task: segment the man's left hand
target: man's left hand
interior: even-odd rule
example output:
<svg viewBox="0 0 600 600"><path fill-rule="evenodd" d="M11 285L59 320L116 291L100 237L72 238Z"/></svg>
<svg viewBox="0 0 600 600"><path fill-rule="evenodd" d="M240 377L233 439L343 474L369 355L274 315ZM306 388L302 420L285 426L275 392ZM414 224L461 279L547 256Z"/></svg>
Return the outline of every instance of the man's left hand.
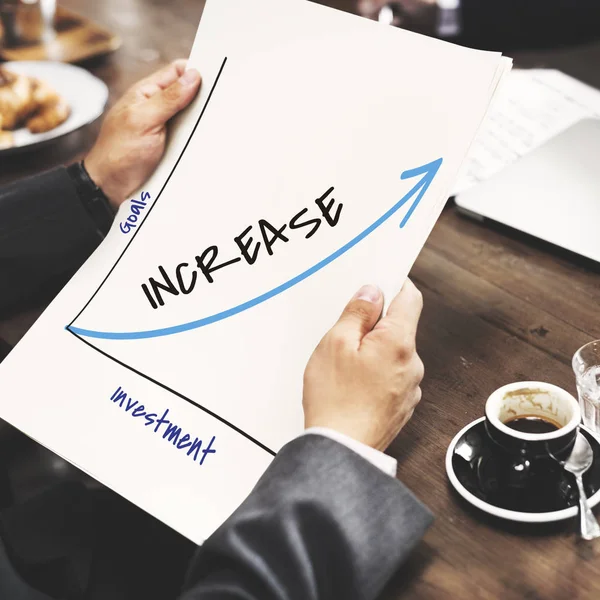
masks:
<svg viewBox="0 0 600 600"><path fill-rule="evenodd" d="M178 60L136 84L128 90L109 112L103 124L97 141L84 162L86 169L93 180L103 191L115 209L144 183L154 171L164 153L167 121L189 104L198 92L201 81L200 74L194 69L186 70L186 60Z"/></svg>

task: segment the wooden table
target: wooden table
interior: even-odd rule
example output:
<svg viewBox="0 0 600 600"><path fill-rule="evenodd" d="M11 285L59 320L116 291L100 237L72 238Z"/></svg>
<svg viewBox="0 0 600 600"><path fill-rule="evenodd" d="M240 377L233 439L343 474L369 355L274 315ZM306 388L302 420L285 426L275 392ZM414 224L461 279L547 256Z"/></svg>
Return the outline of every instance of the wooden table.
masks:
<svg viewBox="0 0 600 600"><path fill-rule="evenodd" d="M600 598L600 546L577 542L575 521L547 527L514 526L488 518L468 506L450 489L444 469L445 450L455 433L467 423L483 414L484 399L497 387L516 380L544 380L576 392L569 362L576 348L600 336L600 280L597 267L517 234L462 219L450 205L444 212L411 273L424 294L425 304L417 345L426 366L423 401L416 414L389 451L399 460L399 476L438 516L426 538L384 593L385 599L414 598L433 600L483 598L499 599ZM111 86L111 103L131 84L168 61L188 53L204 3L200 0L155 1L141 4L135 0L108 0L101 2L66 0L64 4L119 32L125 44L115 55L90 62L87 67ZM94 127L42 152L0 162L0 183L72 160L84 153L94 139ZM600 44L588 48L517 55L519 66L554 66L600 88ZM40 311L35 311L0 324L0 336L14 344ZM338 8L353 10L354 0L329 0Z"/></svg>

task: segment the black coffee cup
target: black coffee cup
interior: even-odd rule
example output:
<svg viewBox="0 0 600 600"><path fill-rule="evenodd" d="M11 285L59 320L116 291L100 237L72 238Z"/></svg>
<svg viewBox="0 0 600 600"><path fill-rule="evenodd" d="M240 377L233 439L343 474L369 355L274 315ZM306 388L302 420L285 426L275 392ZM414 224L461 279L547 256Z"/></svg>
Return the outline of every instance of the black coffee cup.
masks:
<svg viewBox="0 0 600 600"><path fill-rule="evenodd" d="M573 396L559 387L544 382L518 382L504 386L491 394L485 405L485 428L488 436L492 442L490 446L492 454L488 460L482 462L479 478L482 489L496 499L499 505L515 510L539 511L554 510L563 502L563 469L561 463L569 456L577 434L581 418L579 403ZM534 429L547 431L535 434Z"/></svg>
<svg viewBox="0 0 600 600"><path fill-rule="evenodd" d="M570 450L574 442L581 419L580 408L576 399L566 391L551 384L539 382L517 382L505 386L492 393L486 402L485 411L487 433L492 440L506 451L522 458L534 459L539 458L554 457L564 460L566 452ZM540 420L556 426L555 430L544 433L535 433L520 431L510 426L518 419Z"/></svg>

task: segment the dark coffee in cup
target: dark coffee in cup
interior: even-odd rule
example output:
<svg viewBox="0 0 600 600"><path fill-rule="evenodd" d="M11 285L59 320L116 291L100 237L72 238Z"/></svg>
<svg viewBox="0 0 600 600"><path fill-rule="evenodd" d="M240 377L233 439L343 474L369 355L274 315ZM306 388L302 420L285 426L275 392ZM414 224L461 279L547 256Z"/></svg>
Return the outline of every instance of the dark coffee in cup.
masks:
<svg viewBox="0 0 600 600"><path fill-rule="evenodd" d="M558 430L562 426L555 421L550 419L534 415L519 415L503 423L510 428L525 433L540 434L549 433Z"/></svg>
<svg viewBox="0 0 600 600"><path fill-rule="evenodd" d="M540 382L518 382L503 387L491 394L486 403L486 429L489 435L498 445L528 461L537 457L560 456L573 445L580 419L580 409L577 400L568 392L551 384Z"/></svg>
<svg viewBox="0 0 600 600"><path fill-rule="evenodd" d="M522 512L550 512L564 506L565 483L564 470L561 464L569 455L574 443L580 421L580 409L577 400L566 391L551 384L540 382L518 382L503 387L491 394L486 403L485 431L491 441L490 454L481 464L478 473L481 488L492 502L501 507Z"/></svg>

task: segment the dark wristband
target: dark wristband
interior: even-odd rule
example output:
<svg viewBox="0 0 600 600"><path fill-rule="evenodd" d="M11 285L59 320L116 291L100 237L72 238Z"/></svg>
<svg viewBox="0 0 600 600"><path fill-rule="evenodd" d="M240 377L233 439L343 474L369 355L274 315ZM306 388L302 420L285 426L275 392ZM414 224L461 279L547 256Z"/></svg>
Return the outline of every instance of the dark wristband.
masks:
<svg viewBox="0 0 600 600"><path fill-rule="evenodd" d="M67 167L67 171L76 189L78 196L84 207L94 222L100 234L104 236L108 233L114 219L115 213L108 199L103 192L90 177L82 161L74 164Z"/></svg>

